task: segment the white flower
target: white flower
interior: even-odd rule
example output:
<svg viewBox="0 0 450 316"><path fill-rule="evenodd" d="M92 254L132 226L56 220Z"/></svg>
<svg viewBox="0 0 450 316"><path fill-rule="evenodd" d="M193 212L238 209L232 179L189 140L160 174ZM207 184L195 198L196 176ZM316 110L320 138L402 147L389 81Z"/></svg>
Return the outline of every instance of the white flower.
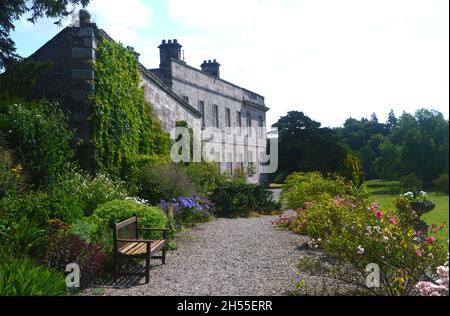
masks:
<svg viewBox="0 0 450 316"><path fill-rule="evenodd" d="M383 237L384 241L388 241L389 239L389 237L385 236Z"/></svg>
<svg viewBox="0 0 450 316"><path fill-rule="evenodd" d="M365 249L361 246L363 245L359 245L357 249L357 253L360 255L363 255L365 251Z"/></svg>

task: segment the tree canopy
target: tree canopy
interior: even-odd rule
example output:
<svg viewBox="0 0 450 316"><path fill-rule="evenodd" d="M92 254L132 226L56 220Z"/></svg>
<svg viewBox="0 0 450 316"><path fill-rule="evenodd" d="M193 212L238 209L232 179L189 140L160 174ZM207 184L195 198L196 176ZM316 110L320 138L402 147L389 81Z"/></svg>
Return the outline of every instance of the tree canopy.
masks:
<svg viewBox="0 0 450 316"><path fill-rule="evenodd" d="M334 130L327 128L322 128L320 123L313 120L307 116L303 112L291 111L285 116L281 118L272 126L278 128L279 146L279 165L278 174L288 174L295 171L319 171L323 173L340 173L343 175L353 175L353 170L349 171L348 169L355 165L354 157L349 156L350 152L348 148L340 141L338 133ZM357 160L356 164L360 163Z"/></svg>

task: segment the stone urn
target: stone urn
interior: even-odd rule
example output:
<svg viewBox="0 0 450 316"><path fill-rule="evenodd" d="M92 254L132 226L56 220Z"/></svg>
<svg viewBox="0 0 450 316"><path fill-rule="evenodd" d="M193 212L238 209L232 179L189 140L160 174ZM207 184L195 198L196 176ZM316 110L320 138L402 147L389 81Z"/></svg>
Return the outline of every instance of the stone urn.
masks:
<svg viewBox="0 0 450 316"><path fill-rule="evenodd" d="M436 206L436 205L434 202L430 201L416 201L410 203L411 208L414 210L419 217L426 213L427 213L433 210Z"/></svg>
<svg viewBox="0 0 450 316"><path fill-rule="evenodd" d="M410 205L412 209L417 215L417 219L415 220L414 227L416 231L420 231L426 235L427 237L429 227L427 223L419 218L424 214L429 212L435 208L436 206L435 202L429 201L415 201L410 203Z"/></svg>

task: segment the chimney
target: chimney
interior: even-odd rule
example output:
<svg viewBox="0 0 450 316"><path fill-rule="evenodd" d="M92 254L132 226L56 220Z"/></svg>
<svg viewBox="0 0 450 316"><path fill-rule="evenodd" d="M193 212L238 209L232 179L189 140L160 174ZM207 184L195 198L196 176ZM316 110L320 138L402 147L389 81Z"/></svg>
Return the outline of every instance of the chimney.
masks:
<svg viewBox="0 0 450 316"><path fill-rule="evenodd" d="M137 61L139 61L139 57L140 55L139 53L135 51L134 47L130 46L125 47L134 55Z"/></svg>
<svg viewBox="0 0 450 316"><path fill-rule="evenodd" d="M85 9L80 9L78 14L79 16L79 23L80 27L88 26L92 26L96 24L94 23L92 23L91 20L91 15L89 11Z"/></svg>
<svg viewBox="0 0 450 316"><path fill-rule="evenodd" d="M166 40L163 40L161 45L157 46L160 50L160 68L168 68L170 65L171 58L176 60L181 61L181 50L182 46L178 43L177 39L172 40L169 40L166 43Z"/></svg>
<svg viewBox="0 0 450 316"><path fill-rule="evenodd" d="M205 60L201 66L200 65L202 71L209 74L214 76L220 78L220 64L214 59L213 61L209 60L207 61Z"/></svg>

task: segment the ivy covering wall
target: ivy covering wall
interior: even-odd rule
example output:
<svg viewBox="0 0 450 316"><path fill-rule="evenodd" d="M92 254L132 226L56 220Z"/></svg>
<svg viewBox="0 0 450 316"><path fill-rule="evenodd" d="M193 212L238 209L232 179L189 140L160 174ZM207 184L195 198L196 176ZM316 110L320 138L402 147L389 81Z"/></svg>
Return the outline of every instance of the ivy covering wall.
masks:
<svg viewBox="0 0 450 316"><path fill-rule="evenodd" d="M115 177L125 178L132 174L134 169L140 162L168 156L171 142L169 135L163 130L159 121L152 112L151 105L146 103L143 89L140 85L139 65L133 54L119 43L102 40L98 46L97 57L94 64L95 76L95 92L93 96L93 119L94 133L93 140L95 164L98 171L106 172Z"/></svg>

